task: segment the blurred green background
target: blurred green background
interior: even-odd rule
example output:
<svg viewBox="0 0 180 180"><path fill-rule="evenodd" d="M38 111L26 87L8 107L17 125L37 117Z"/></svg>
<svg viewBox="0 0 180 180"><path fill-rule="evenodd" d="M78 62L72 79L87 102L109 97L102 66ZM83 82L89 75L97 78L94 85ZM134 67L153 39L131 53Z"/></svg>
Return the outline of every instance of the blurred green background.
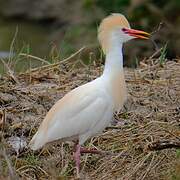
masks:
<svg viewBox="0 0 180 180"><path fill-rule="evenodd" d="M65 58L83 46L88 46L88 49L84 52L83 59L87 60L89 52L93 52L98 57L99 45L96 38L96 33L99 22L106 16L114 12L123 13L130 20L131 27L144 30L150 32L156 31L153 35L154 44L150 41L134 40L130 42L126 43L124 50L125 57L126 59L125 64L129 66L133 66L136 59L140 60L153 54L157 48L162 48L167 42L167 59L174 59L180 56L179 46L180 48L180 0L98 0L81 0L77 1L71 0L5 0L0 0L0 58L3 59L9 58L13 54L9 54L11 45L15 48L11 48L14 54L18 54L20 52L29 53L35 56L41 57L51 62L55 59ZM29 65L26 60L22 59L17 61L15 68L21 71L27 68ZM37 66L39 62L33 61L31 67ZM4 68L1 63L0 71L2 72ZM16 39L12 45L13 39Z"/></svg>

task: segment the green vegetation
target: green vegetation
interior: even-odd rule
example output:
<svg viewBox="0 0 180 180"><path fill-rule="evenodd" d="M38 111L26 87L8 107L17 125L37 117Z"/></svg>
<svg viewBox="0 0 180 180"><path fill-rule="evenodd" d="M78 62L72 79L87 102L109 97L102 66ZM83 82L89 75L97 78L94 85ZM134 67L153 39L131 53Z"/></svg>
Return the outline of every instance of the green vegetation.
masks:
<svg viewBox="0 0 180 180"><path fill-rule="evenodd" d="M176 150L176 154L178 161L176 167L175 172L172 177L173 180L179 180L180 178L180 149L178 149Z"/></svg>
<svg viewBox="0 0 180 180"><path fill-rule="evenodd" d="M167 50L167 44L161 49L160 53L159 62L161 66L164 64L167 59L166 60Z"/></svg>

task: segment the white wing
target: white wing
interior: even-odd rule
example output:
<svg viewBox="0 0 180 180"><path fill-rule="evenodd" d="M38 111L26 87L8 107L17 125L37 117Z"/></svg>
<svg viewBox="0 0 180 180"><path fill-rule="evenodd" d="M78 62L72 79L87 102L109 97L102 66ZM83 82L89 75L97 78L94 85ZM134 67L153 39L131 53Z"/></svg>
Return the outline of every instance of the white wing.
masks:
<svg viewBox="0 0 180 180"><path fill-rule="evenodd" d="M75 89L69 93L57 102L50 110L46 116L40 127L38 131L33 138L30 143L30 147L35 150L43 146L45 143L60 139L65 138L76 136L80 137L81 143L82 143L89 137L101 130L106 126L107 126L111 119L113 113L111 100L103 89L102 87L97 86L93 86L92 82L87 84L79 87Z"/></svg>

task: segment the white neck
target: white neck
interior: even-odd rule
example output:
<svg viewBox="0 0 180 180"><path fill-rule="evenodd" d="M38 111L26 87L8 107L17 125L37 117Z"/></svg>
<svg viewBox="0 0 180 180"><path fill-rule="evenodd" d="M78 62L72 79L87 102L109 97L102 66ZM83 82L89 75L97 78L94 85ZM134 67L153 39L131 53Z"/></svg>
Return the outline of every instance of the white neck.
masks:
<svg viewBox="0 0 180 180"><path fill-rule="evenodd" d="M106 55L105 67L104 70L103 75L107 76L111 76L110 75L119 73L123 71L123 60L122 47L122 43L116 42L115 41L112 47L111 45L111 47Z"/></svg>

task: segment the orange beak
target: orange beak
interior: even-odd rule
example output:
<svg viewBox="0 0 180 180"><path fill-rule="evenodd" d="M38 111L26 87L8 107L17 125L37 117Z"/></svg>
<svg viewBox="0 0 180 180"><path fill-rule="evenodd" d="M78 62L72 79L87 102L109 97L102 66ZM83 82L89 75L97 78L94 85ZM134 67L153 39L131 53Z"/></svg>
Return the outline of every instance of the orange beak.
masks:
<svg viewBox="0 0 180 180"><path fill-rule="evenodd" d="M138 38L145 39L149 39L150 35L149 33L143 31L131 29L123 28L123 30L122 28L123 32L131 36Z"/></svg>

